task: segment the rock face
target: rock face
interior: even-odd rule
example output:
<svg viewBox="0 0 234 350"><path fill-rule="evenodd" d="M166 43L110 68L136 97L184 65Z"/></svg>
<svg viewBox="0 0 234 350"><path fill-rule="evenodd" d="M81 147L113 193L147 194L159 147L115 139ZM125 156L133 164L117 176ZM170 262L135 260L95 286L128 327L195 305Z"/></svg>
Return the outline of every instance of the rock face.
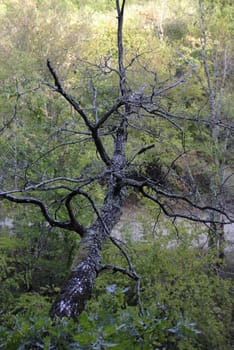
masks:
<svg viewBox="0 0 234 350"><path fill-rule="evenodd" d="M12 229L14 226L14 222L12 218L5 217L4 219L0 221L0 226L4 228Z"/></svg>
<svg viewBox="0 0 234 350"><path fill-rule="evenodd" d="M165 218L158 220L150 216L142 206L138 205L134 205L130 206L127 202L123 209L123 212L119 222L112 231L112 235L120 240L141 241L148 241L156 239L161 236L169 235L169 231L172 231L174 226L176 225L178 229L182 226L186 229L188 233L197 232L196 239L193 240L195 246L202 248L207 248L207 226L199 223L195 223L179 219L178 219L173 224L172 220ZM225 243L226 241L225 253L234 252L234 223L225 225ZM178 241L176 236L175 240L171 240L168 247L171 248Z"/></svg>

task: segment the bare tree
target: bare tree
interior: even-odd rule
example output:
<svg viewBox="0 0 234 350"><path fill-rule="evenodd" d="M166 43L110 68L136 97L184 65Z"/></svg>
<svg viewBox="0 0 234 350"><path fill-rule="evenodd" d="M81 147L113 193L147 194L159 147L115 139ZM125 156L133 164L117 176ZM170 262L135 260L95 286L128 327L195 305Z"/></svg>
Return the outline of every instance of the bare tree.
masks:
<svg viewBox="0 0 234 350"><path fill-rule="evenodd" d="M86 303L91 297L96 278L102 270L110 269L126 274L137 282L138 297L139 301L140 280L128 256L120 243L111 236L111 231L119 220L126 196L127 188L135 189L144 196L161 208L164 213L171 217L180 217L201 222L221 223L219 217L222 216L222 223L229 223L233 220L222 208L209 205L200 205L184 193L174 193L165 184L177 159L172 160L171 166L166 173L157 178L150 176L145 171L141 172L134 162L137 157L147 152L155 146L154 144L145 145L132 155L126 155L126 148L128 144L128 133L131 128L137 127L133 122L140 117L144 125L144 118L152 118L156 121L162 119L180 132L183 140L183 129L178 123L180 117L169 113L160 100L167 92L184 82L188 77L184 76L179 80L168 82L158 83L156 73L150 72L144 66L145 72L152 74L154 83L136 91L128 85L127 72L129 67L133 65L136 57L129 63L125 63L123 41L123 25L125 5L126 0L116 0L118 28L117 32L118 68L112 68L106 59L103 69L113 71L117 74L119 83L119 95L111 106L100 115L96 112L94 121L86 110L64 87L54 66L49 59L46 63L55 83L49 87L65 99L83 122L86 129L85 134L90 137L97 153L103 164L103 168L98 174L90 175L85 172L83 176L73 178L62 176L51 178L44 178L36 184L27 180L21 187L9 189L1 189L0 198L16 203L32 205L39 207L46 221L52 226L76 232L80 237L80 241L76 259L70 275L61 292L51 308L51 316L63 317L64 316L76 318L84 310ZM101 254L103 243L109 239L123 254L128 264L128 268L123 268L118 266L102 265ZM52 196L57 190L63 190L65 194L60 204L65 210L67 218L63 221L56 218L56 212L53 213L47 201L39 194L46 193ZM75 208L77 200L86 200L95 216L94 221L87 227L81 224ZM104 180L105 197L101 205L97 205L90 191L90 185ZM109 134L113 139L112 153L108 150L103 140L105 133ZM94 97L93 101L94 109L98 109L95 102L96 90L93 86ZM111 119L115 120L110 130ZM213 217L211 213L220 214ZM183 122L187 119L181 116Z"/></svg>
<svg viewBox="0 0 234 350"><path fill-rule="evenodd" d="M201 34L200 38L201 44L201 66L203 71L201 75L194 65L193 68L195 74L200 84L206 98L208 110L208 114L207 118L210 137L210 147L213 169L211 172L209 180L209 200L212 206L221 209L227 207L233 192L228 184L230 184L233 177L233 164L231 159L229 150L233 135L233 129L232 125L231 112L225 101L227 92L231 87L232 82L230 78L233 72L232 57L233 59L233 49L230 40L226 39L222 45L212 44L212 48L210 48L211 45L208 32L203 1L199 0L200 22L199 20ZM215 211L210 213L209 240L209 247L217 249L220 259L224 259L224 226L222 213Z"/></svg>

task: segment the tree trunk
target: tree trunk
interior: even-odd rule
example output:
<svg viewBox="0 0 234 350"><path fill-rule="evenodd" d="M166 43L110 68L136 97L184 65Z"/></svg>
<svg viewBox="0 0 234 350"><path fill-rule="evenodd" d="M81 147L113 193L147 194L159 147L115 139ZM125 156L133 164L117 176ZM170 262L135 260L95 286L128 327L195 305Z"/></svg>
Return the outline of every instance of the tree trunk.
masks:
<svg viewBox="0 0 234 350"><path fill-rule="evenodd" d="M52 306L50 313L51 317L67 317L76 319L84 309L87 302L91 297L95 281L101 268L101 252L104 241L108 238L111 231L120 218L123 201L125 197L125 189L118 184L118 180L114 179L111 179L109 185L109 189L98 218L85 232L80 242L76 259L74 261L70 276L59 295Z"/></svg>
<svg viewBox="0 0 234 350"><path fill-rule="evenodd" d="M92 292L97 275L100 268L100 251L104 238L103 234L99 235L95 228L90 228L85 233L80 242L76 261L73 265L71 273L66 283L57 299L52 306L50 314L53 317L57 316L60 317L71 317L76 318L84 310L86 302L91 298Z"/></svg>
<svg viewBox="0 0 234 350"><path fill-rule="evenodd" d="M209 249L218 251L217 252L217 256L219 259L219 261L217 265L222 266L224 258L224 245L225 241L224 232L224 224L222 223L216 223L214 222L210 224L210 225L208 233L208 245Z"/></svg>
<svg viewBox="0 0 234 350"><path fill-rule="evenodd" d="M123 57L123 49L122 34L125 0L122 1L116 0L116 4L118 24L117 41L118 49L119 83L120 93L125 103L123 103L123 110L120 114L121 119L115 135L113 154L112 158L110 159L98 135L98 128L102 125L103 121L98 127L94 127L83 110L64 90L57 75L50 62L48 60L48 67L55 80L55 85L59 91L78 112L91 132L96 148L100 155L103 161L109 169L109 174L107 182L107 193L100 212L98 210L92 200L90 201L97 216L97 220L85 231L81 239L78 251L77 259L73 266L71 274L66 284L51 309L51 316L66 317L77 318L84 309L86 302L90 299L97 275L101 267L101 252L104 240L109 236L112 229L119 220L121 214L121 210L125 196L125 189L126 185L122 183L121 178L124 174L124 170L126 165L125 146L127 139L127 117L130 112L130 105L126 103L128 92L126 86L126 75ZM120 106L118 103L115 108L117 112Z"/></svg>

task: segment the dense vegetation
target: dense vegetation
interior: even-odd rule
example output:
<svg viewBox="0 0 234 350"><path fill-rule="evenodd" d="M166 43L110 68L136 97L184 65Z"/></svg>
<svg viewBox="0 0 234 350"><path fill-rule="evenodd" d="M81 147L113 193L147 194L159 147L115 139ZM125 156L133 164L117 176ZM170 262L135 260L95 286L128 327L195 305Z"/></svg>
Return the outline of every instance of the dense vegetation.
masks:
<svg viewBox="0 0 234 350"><path fill-rule="evenodd" d="M121 237L127 242L126 252L141 280L138 285L121 271L102 271L97 279L92 298L79 318L79 322L66 318L52 320L48 317L50 308L74 263L80 239L76 232L48 225L36 207L1 201L0 264L0 349L177 349L184 350L231 349L233 345L233 292L232 271L225 265L223 223L227 219L233 221L233 88L232 44L233 32L233 6L231 1L189 1L153 0L146 1L128 0L125 8L124 43L128 86L135 89L134 102L155 85L160 93L157 103L159 109L165 111L165 117L150 117L149 111L145 109L145 119L140 118L135 102L135 114L129 121L127 156L132 166L132 176L138 181L150 177L170 191L177 191L200 203L217 208L221 211L209 211L206 223L188 227L188 221L168 220L162 217L162 208L173 208L174 202L164 203L162 207L144 199L142 193L134 188L128 189L126 206L131 205L133 211L138 211L143 230L142 239L133 241L133 235L127 228ZM77 98L82 108L95 118L113 104L118 94L118 52L116 42L116 20L115 1L33 0L27 1L9 0L0 2L0 28L2 37L0 45L0 131L1 135L0 180L0 194L14 187L14 192L52 178L65 178L94 177L103 172L103 165L85 125L77 117L74 110L56 94L46 62L50 59L69 93ZM63 222L67 215L62 205L65 197L64 188L55 187L40 193L42 199L48 201L50 210L55 213L55 220ZM107 240L103 250L104 266L116 265L128 269L126 260L116 246ZM96 215L86 198L74 199L75 213L84 227L90 225ZM105 179L101 178L95 184L90 181L87 186L98 209L104 199ZM114 115L102 129L105 149L111 152L116 123ZM178 206L178 214L197 219L196 209L187 215L184 208ZM197 248L194 244L203 234L209 243Z"/></svg>

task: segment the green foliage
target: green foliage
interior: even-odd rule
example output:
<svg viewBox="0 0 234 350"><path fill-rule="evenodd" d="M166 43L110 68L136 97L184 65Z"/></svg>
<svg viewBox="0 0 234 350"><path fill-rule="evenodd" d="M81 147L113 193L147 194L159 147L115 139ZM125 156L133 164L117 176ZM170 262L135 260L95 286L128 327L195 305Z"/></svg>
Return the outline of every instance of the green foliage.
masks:
<svg viewBox="0 0 234 350"><path fill-rule="evenodd" d="M159 238L155 243L145 243L135 248L134 255L136 257L135 266L137 271L141 271L142 278L142 299L148 311L148 327L145 328L146 334L150 334L145 343L146 348L152 345L155 339L162 333L160 339L162 342L175 342L173 348L186 349L197 349L230 348L231 326L231 313L233 298L230 281L221 280L212 270L215 266L215 257L204 252L200 252L192 247L192 241L187 240L186 226L179 229L180 237L175 241L175 234L172 236ZM167 248L169 243L173 237L176 248L172 249ZM185 334L180 339L180 326L186 328ZM171 329L179 331L171 340ZM191 240L195 237L191 236Z"/></svg>
<svg viewBox="0 0 234 350"><path fill-rule="evenodd" d="M165 33L169 40L176 41L176 40L180 40L183 38L184 38L188 31L187 24L185 21L181 20L176 20L172 21L168 21L165 26Z"/></svg>
<svg viewBox="0 0 234 350"><path fill-rule="evenodd" d="M56 324L47 317L43 317L31 318L29 320L25 320L19 317L16 317L13 323L12 328L10 332L8 332L6 327L1 327L0 329L1 343L0 348L12 350L43 349L51 350L54 349L60 350L65 349L80 349L77 343L71 341L75 326L72 321L65 320L59 321Z"/></svg>
<svg viewBox="0 0 234 350"><path fill-rule="evenodd" d="M68 272L73 259L77 244L77 238L75 233L70 233L52 230L37 218L36 219L34 210L26 211L19 210L19 222L12 227L10 235L6 230L0 233L0 250L1 254L0 265L0 278L1 282L0 291L1 308L4 316L9 313L16 314L21 313L30 316L39 311L47 313L51 302L51 296L55 295ZM23 214L25 221L21 218ZM33 219L33 222L29 222Z"/></svg>
<svg viewBox="0 0 234 350"><path fill-rule="evenodd" d="M7 205L0 208L2 217L14 217L14 228L1 227L0 236L0 322L0 350L57 349L114 349L230 350L231 344L233 294L229 280L221 279L215 274L216 256L194 248L191 240L203 233L200 229L188 237L186 225L182 225L176 230L166 222L162 226L170 232L166 238L160 229L149 239L150 225L145 225L144 242L130 244L130 253L138 274L142 276L141 293L144 315L139 316L135 284L119 273L102 273L98 279L93 297L77 323L72 320L50 320L47 316L51 305L71 266L78 242L76 234L48 228L36 210L11 208ZM93 1L41 1L31 0L23 3L11 0L0 4L1 34L0 108L1 188L11 184L20 188L29 182L33 184L54 176L78 177L87 174L91 176L102 170L102 165L91 142L85 126L78 116L47 88L46 82L50 81L45 60L50 57L69 92L77 98L95 121L94 86L97 92L96 101L100 116L118 95L116 35L116 14L113 10L115 2L111 0ZM127 65L137 55L134 64L127 69L127 81L137 91L146 86L144 92L150 94L152 83L159 89L164 85L160 82L180 79L195 66L205 87L207 83L202 63L200 39L201 35L200 14L194 1L166 1L165 13L161 9L162 1L133 1L128 1L124 39ZM185 123L182 117L210 120L206 93L194 73L175 91L167 90L157 103L166 111L179 115L177 128L163 118L155 117L142 118L136 112L129 117L129 124L135 127L129 130L127 152L129 159L141 148L153 143L157 147L135 159L134 165L146 173L149 165L165 173L169 170L172 175L171 186L182 189L190 171L202 190L207 196L211 175L218 171L212 157L213 147L210 131L204 124ZM222 82L224 51L230 60L233 6L230 1L210 1L202 1L206 13L207 48L207 65L213 79ZM233 83L230 74L220 96L220 116L228 123L233 113L232 92ZM41 198L47 200L50 209L55 211L58 219L66 219L64 211L61 207L66 191L55 188L52 194L40 193ZM95 216L89 202L80 198L72 203L82 224L89 225ZM127 267L125 261L114 249L107 245L104 252L104 261L108 264L116 264ZM103 183L87 186L98 206L103 202ZM231 154L221 153L226 135L220 134L217 152L220 162L227 158L227 165L231 164ZM106 149L111 152L113 142L112 136L103 136ZM159 19L161 15L165 38L159 41L158 32ZM102 130L104 134L115 126L115 115L109 122L108 127ZM171 162L185 150L187 154L178 160L171 170ZM105 68L105 61L113 70ZM189 180L185 191L190 191Z"/></svg>
<svg viewBox="0 0 234 350"><path fill-rule="evenodd" d="M3 320L1 330L1 345L3 349L71 349L107 349L112 348L118 350L126 348L133 349L161 349L196 350L231 349L231 306L232 298L230 281L220 279L212 270L213 257L206 253L187 246L182 238L184 234L181 226L181 237L177 241L177 246L173 249L162 248L169 243L171 237L161 237L153 243L139 243L131 246L133 258L135 257L135 266L142 277L141 290L141 296L143 304L144 315L139 315L139 311L136 301L136 285L120 274L104 273L98 278L94 296L87 306L87 310L79 318L79 323L65 319L52 321L45 316L48 310L47 297L29 293L22 294L18 301L21 306L6 314ZM107 245L104 254L104 260L108 263L112 262L114 255L116 264L120 264L122 259L112 246Z"/></svg>

